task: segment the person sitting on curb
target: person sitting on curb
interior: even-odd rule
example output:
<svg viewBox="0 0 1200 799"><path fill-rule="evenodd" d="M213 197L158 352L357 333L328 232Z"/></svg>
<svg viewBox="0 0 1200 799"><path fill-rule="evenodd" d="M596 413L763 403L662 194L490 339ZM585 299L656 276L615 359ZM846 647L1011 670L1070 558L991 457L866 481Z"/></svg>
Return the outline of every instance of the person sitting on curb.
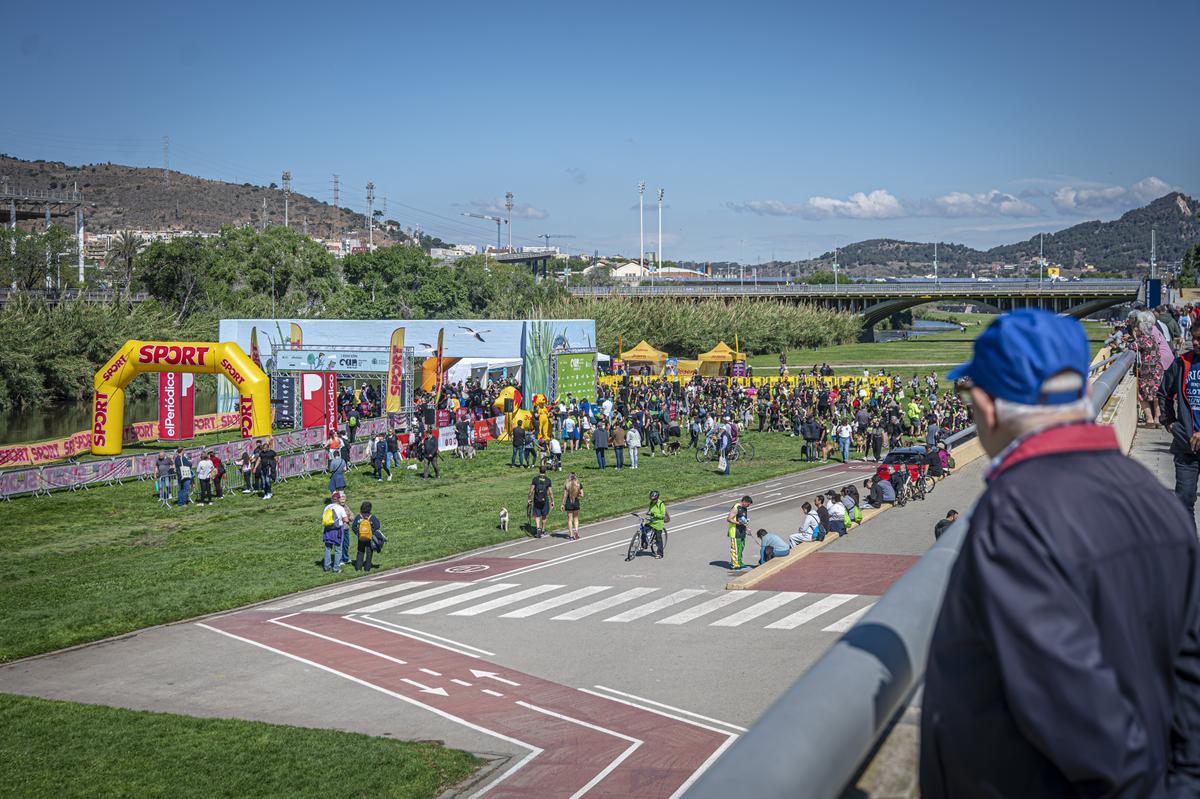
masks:
<svg viewBox="0 0 1200 799"><path fill-rule="evenodd" d="M819 516L811 503L806 502L801 505L805 515L797 532L792 534L789 538L789 543L794 547L807 542L820 541L824 537Z"/></svg>
<svg viewBox="0 0 1200 799"><path fill-rule="evenodd" d="M959 518L959 511L952 509L947 512L946 517L938 521L934 528L935 539L940 538L945 531Z"/></svg>
<svg viewBox="0 0 1200 799"><path fill-rule="evenodd" d="M791 545L779 536L760 528L756 533L760 547L760 558L759 565L762 565L773 558L786 556L790 553Z"/></svg>

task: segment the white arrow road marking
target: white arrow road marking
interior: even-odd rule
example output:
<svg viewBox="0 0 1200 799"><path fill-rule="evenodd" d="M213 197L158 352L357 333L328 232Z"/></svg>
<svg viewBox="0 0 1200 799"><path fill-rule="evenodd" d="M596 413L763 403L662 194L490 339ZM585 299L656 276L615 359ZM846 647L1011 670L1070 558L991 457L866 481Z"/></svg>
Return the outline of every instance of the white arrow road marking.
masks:
<svg viewBox="0 0 1200 799"><path fill-rule="evenodd" d="M501 677L497 674L493 672L478 670L474 669L470 669L473 676L477 678L488 678L512 686L520 686L520 683L509 680Z"/></svg>
<svg viewBox="0 0 1200 799"><path fill-rule="evenodd" d="M446 690L442 688L432 688L410 679L406 678L401 678L401 681L417 688L423 693L433 694L443 696L449 696Z"/></svg>

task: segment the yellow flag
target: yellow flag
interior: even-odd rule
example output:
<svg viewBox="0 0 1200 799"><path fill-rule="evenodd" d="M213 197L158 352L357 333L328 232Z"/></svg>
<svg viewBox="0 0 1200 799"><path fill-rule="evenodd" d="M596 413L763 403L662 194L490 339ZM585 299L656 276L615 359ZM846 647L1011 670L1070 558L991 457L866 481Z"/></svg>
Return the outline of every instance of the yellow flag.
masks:
<svg viewBox="0 0 1200 799"><path fill-rule="evenodd" d="M386 413L400 413L402 409L403 397L403 353L405 333L405 328L399 327L393 333L390 340L389 367L385 405Z"/></svg>

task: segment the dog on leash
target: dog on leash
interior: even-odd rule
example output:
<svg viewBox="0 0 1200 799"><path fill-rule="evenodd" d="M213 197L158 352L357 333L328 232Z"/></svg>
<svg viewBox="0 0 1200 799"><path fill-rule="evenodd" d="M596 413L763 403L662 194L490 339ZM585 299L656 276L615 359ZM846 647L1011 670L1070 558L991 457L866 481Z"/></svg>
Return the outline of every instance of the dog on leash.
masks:
<svg viewBox="0 0 1200 799"><path fill-rule="evenodd" d="M666 456L673 456L678 454L680 450L680 443L677 441L671 441L666 443Z"/></svg>
<svg viewBox="0 0 1200 799"><path fill-rule="evenodd" d="M499 514L499 526L502 531L508 531L509 513L507 509L502 507Z"/></svg>

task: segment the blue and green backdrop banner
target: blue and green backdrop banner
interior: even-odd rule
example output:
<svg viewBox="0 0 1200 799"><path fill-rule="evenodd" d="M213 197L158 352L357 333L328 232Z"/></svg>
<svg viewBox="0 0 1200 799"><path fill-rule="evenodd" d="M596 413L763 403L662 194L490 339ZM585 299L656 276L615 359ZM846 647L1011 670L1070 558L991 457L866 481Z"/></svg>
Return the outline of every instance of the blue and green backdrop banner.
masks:
<svg viewBox="0 0 1200 799"><path fill-rule="evenodd" d="M343 355L366 355L359 348L388 348L394 330L405 329L405 347L413 347L415 359L420 360L434 355L439 329L445 329L444 357L464 358L523 359L522 395L528 405L534 393L548 393L551 355L556 351L595 349L595 320L500 320L478 319L369 320L311 320L287 318L265 319L223 319L219 326L219 340L236 342L247 352L251 352L251 339L256 337L262 366L268 372L285 369L310 368L307 359L314 350ZM218 408L230 411L237 409L237 391L221 384L218 390ZM302 348L303 354L276 366L272 352ZM337 368L336 362L324 368Z"/></svg>

